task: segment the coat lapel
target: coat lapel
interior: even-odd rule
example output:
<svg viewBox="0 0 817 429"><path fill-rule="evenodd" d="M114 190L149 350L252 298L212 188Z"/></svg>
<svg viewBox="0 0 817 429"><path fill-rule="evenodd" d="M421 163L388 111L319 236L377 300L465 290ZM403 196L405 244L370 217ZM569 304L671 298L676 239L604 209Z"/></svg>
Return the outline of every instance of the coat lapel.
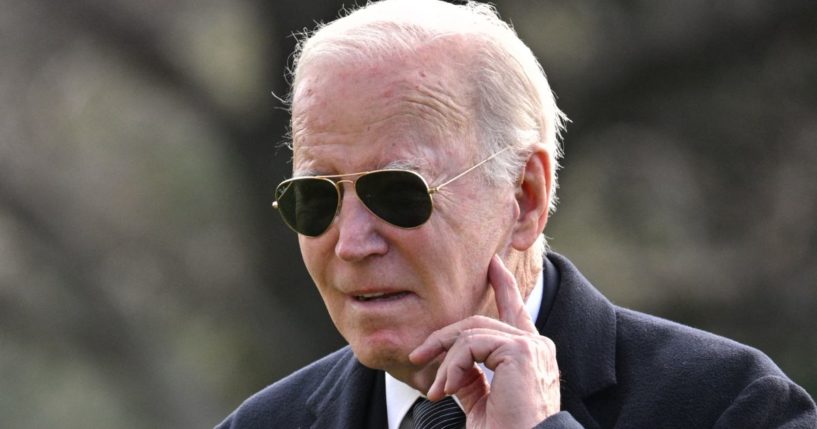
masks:
<svg viewBox="0 0 817 429"><path fill-rule="evenodd" d="M547 271L555 267L559 277L559 287L550 312L546 317L537 321L537 327L542 335L549 337L556 344L557 360L561 372L563 408L568 411L578 420L590 426L599 426L588 410L584 400L593 394L616 384L616 317L613 305L595 289L583 275L566 258L554 253L549 253L545 265Z"/></svg>
<svg viewBox="0 0 817 429"><path fill-rule="evenodd" d="M323 381L307 400L306 405L315 418L310 428L323 429L361 428L366 426L370 394L375 384L378 372L363 366L354 356L351 349L347 347L344 354L334 367L325 374ZM295 408L300 404L292 404Z"/></svg>

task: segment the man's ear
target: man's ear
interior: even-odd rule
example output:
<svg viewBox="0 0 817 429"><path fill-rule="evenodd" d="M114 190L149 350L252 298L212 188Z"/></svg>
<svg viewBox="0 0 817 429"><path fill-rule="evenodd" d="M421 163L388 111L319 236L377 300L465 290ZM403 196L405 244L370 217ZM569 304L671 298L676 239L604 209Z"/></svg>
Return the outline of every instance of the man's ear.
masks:
<svg viewBox="0 0 817 429"><path fill-rule="evenodd" d="M524 251L531 247L544 229L548 219L548 213L551 194L552 169L550 158L545 150L540 147L533 152L528 159L518 183L515 192L516 201L519 208L519 214L511 238L511 244L515 250Z"/></svg>

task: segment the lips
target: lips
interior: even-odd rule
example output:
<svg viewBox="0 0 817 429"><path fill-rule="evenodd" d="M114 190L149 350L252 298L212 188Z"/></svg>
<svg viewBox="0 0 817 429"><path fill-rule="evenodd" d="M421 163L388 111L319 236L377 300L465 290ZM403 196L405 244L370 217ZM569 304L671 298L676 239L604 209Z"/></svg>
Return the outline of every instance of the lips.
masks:
<svg viewBox="0 0 817 429"><path fill-rule="evenodd" d="M378 292L368 293L354 294L353 296L355 300L360 302L383 301L387 301L399 299L409 294L409 292L401 291L396 292Z"/></svg>

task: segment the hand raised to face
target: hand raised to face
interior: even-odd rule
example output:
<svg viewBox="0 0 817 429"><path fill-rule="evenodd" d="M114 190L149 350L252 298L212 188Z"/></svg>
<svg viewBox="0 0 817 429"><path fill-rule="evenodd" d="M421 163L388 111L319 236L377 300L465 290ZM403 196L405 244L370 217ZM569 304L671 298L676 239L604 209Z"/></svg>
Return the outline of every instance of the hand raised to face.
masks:
<svg viewBox="0 0 817 429"><path fill-rule="evenodd" d="M434 380L427 393L429 399L438 400L448 395L456 395L462 404L467 417L467 428L531 428L560 409L559 373L555 347L551 340L539 334L525 307L514 277L496 254L491 261L488 272L488 279L495 293L500 320L479 316L473 316L435 331L408 356L413 364L425 365L438 358L442 359ZM495 373L490 385L477 363L481 363Z"/></svg>

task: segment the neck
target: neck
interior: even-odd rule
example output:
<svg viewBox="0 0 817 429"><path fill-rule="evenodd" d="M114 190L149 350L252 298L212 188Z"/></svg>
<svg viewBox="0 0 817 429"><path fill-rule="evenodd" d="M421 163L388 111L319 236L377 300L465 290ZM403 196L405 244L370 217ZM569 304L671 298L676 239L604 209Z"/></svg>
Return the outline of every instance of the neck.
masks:
<svg viewBox="0 0 817 429"><path fill-rule="evenodd" d="M542 255L537 255L533 249L529 249L523 252L512 250L505 260L508 267L514 275L521 294L524 300L527 300L534 287L538 277L542 271L543 267Z"/></svg>

